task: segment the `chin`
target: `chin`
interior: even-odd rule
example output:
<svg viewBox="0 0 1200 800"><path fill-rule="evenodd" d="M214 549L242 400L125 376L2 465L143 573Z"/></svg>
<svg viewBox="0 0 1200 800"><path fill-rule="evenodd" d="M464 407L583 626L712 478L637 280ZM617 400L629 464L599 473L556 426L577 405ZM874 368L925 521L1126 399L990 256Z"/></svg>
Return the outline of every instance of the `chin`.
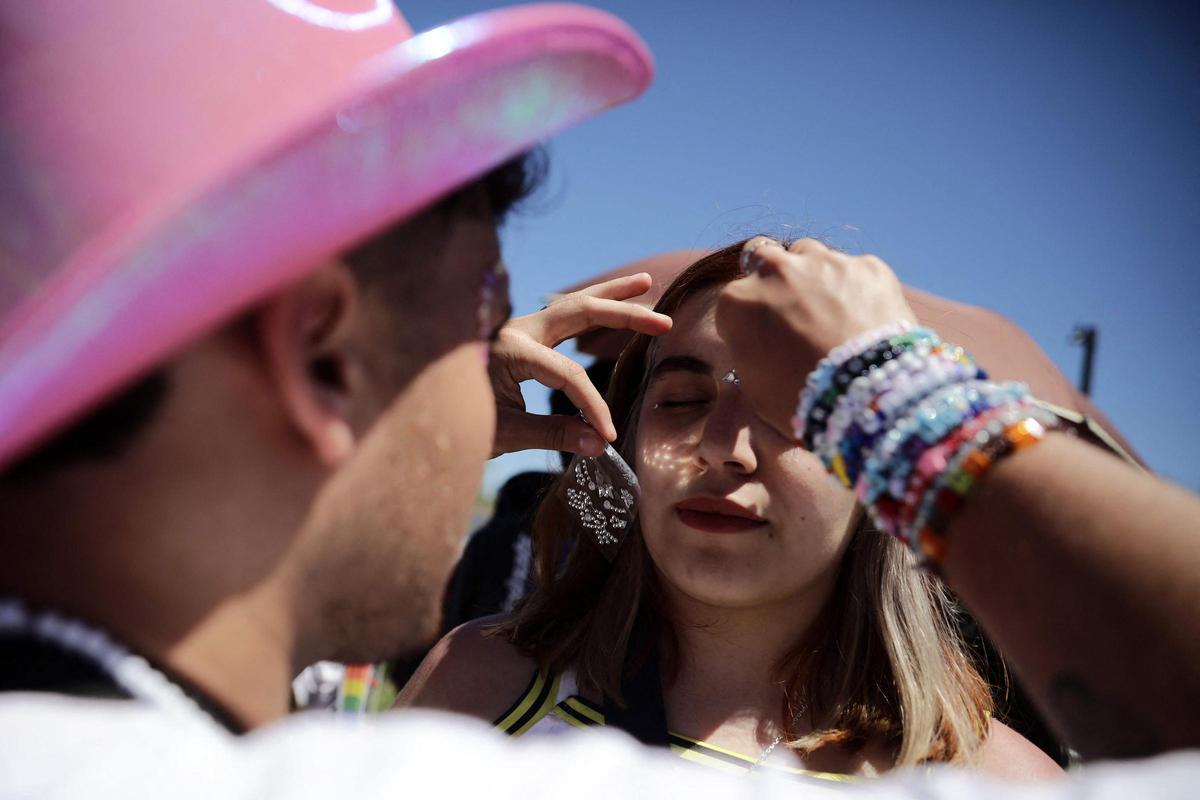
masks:
<svg viewBox="0 0 1200 800"><path fill-rule="evenodd" d="M667 580L679 591L693 600L713 607L730 609L751 608L775 601L789 594L785 591L774 591L775 587L762 581L760 574L751 569L730 570L726 564L720 569L705 569L695 568L686 570L686 574L667 575Z"/></svg>
<svg viewBox="0 0 1200 800"><path fill-rule="evenodd" d="M779 596L772 594L764 594L760 587L743 587L704 587L693 590L683 590L693 599L705 605L720 609L737 610L757 608L778 601Z"/></svg>

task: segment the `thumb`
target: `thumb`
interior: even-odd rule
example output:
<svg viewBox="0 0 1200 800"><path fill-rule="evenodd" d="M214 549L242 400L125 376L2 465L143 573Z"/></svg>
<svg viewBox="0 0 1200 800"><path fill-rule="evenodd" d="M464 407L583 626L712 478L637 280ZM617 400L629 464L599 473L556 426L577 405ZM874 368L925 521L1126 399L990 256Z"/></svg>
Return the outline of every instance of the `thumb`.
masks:
<svg viewBox="0 0 1200 800"><path fill-rule="evenodd" d="M498 409L496 434L492 456L528 449L539 449L570 452L588 456L596 456L603 452L606 442L590 425L576 417L561 415L537 415L514 409Z"/></svg>

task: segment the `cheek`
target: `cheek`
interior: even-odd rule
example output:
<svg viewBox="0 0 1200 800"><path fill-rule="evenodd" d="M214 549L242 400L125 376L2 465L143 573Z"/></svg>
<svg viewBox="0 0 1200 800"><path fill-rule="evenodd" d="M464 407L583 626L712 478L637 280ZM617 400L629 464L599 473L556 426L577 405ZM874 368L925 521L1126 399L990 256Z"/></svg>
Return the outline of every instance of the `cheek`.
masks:
<svg viewBox="0 0 1200 800"><path fill-rule="evenodd" d="M433 496L448 494L439 504L450 510L465 512L474 498L484 466L492 448L495 424L495 405L479 349L475 343L467 343L453 350L422 371L404 393L410 401L391 411L404 416L399 422L406 432L394 442L407 451L400 455L420 472L413 477Z"/></svg>
<svg viewBox="0 0 1200 800"><path fill-rule="evenodd" d="M668 430L643 417L639 422L635 462L634 467L642 487L642 507L644 511L657 506L674 502L675 496L691 477L694 471L694 454L697 437L686 431L672 429Z"/></svg>
<svg viewBox="0 0 1200 800"><path fill-rule="evenodd" d="M340 505L353 516L353 549L369 552L368 561L392 571L400 588L413 592L406 600L415 604L440 597L441 586L457 559L492 443L494 428L494 405L477 346L467 342L426 366L392 403L365 437L356 456L351 487Z"/></svg>
<svg viewBox="0 0 1200 800"><path fill-rule="evenodd" d="M848 537L848 527L856 506L854 496L830 478L819 459L812 453L796 448L781 454L776 463L776 475L770 480L772 492L773 505L777 507L780 518L793 521L790 527L803 529L803 538L811 541L814 537L840 550L841 542Z"/></svg>

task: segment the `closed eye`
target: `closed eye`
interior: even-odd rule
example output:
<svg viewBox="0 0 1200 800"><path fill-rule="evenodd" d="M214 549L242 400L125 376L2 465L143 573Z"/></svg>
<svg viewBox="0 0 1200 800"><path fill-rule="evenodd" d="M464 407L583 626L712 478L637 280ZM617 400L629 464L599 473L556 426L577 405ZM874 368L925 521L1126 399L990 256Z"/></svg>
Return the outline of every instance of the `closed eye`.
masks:
<svg viewBox="0 0 1200 800"><path fill-rule="evenodd" d="M683 408L695 407L704 404L708 402L707 398L698 398L694 399L665 400L657 403L657 407L668 409L674 408L678 409Z"/></svg>

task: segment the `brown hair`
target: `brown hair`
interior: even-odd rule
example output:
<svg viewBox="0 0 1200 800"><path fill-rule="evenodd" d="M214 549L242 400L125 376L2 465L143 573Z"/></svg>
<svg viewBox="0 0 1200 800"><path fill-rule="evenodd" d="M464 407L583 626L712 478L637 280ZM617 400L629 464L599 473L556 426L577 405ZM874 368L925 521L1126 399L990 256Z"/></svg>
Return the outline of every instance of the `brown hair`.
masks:
<svg viewBox="0 0 1200 800"><path fill-rule="evenodd" d="M969 659L952 623L957 607L939 579L917 569L906 547L871 528L860 511L833 591L816 624L775 668L785 687L783 720L792 720L801 708L813 729L802 737L790 722L784 733L792 747L810 753L831 744L859 748L869 740L894 746L897 766L927 761L968 761L985 738L993 703L988 688ZM674 675L676 649L673 629L662 604L658 579L636 523L612 563L571 523L563 497L567 480L557 480L533 523L536 587L499 631L547 670L575 669L579 686L619 700L623 679L658 647L666 681ZM652 358L652 337L637 334L624 350L615 368L607 398L619 435L615 447L632 463L637 421ZM740 277L740 242L699 259L673 281L656 305L656 311L672 315L686 300Z"/></svg>

